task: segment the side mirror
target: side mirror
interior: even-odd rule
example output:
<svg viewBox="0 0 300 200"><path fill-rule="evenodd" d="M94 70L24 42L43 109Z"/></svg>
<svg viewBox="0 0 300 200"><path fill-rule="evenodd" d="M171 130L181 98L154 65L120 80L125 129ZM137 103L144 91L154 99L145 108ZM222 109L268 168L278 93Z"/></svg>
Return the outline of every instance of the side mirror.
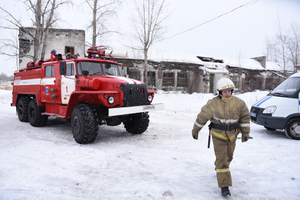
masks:
<svg viewBox="0 0 300 200"><path fill-rule="evenodd" d="M65 75L65 62L63 61L61 61L59 66L60 68L60 75Z"/></svg>
<svg viewBox="0 0 300 200"><path fill-rule="evenodd" d="M109 63L105 63L105 67L106 69L110 69L111 68L111 64Z"/></svg>

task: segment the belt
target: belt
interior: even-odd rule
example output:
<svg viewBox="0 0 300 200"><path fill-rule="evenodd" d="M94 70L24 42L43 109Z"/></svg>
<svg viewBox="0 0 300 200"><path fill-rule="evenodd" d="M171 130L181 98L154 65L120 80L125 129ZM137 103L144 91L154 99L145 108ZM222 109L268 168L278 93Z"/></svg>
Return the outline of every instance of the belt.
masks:
<svg viewBox="0 0 300 200"><path fill-rule="evenodd" d="M209 129L215 128L216 129L228 131L230 131L238 129L240 126L238 123L225 125L221 124L217 124L212 122L209 124Z"/></svg>

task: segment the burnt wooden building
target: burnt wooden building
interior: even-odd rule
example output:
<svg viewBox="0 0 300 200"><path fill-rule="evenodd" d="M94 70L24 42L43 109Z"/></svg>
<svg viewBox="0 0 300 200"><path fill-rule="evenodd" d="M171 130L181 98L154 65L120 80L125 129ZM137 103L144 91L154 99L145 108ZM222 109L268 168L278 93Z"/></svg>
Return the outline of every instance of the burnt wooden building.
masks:
<svg viewBox="0 0 300 200"><path fill-rule="evenodd" d="M171 91L179 91L191 93L195 92L200 93L205 93L210 92L206 89L209 87L209 80L203 72L202 65L198 63L189 62L167 61L157 61L149 60L148 63L147 77L148 83L148 87L152 89L158 90ZM128 68L127 73L129 76L131 78L143 81L145 76L144 71L144 59L116 58L115 60L123 64L121 65Z"/></svg>
<svg viewBox="0 0 300 200"><path fill-rule="evenodd" d="M200 93L212 93L216 92L216 84L219 79L226 76L234 81L237 92L247 92L257 90L271 90L284 80L286 78L280 70L280 68L274 69L272 68L268 69L265 57L239 60L234 59L226 60L210 58L211 57L194 56L198 59L189 62L169 59L168 61L164 60L159 61L149 60L148 63L148 86L152 89L168 91L181 91L191 93L195 92ZM128 68L127 74L132 78L144 81L144 59L123 58L119 59L117 57L116 61L121 63Z"/></svg>
<svg viewBox="0 0 300 200"><path fill-rule="evenodd" d="M259 57L248 59L244 59L238 62L227 62L226 67L228 70L230 76L235 83L238 90L242 92L248 92L256 90L272 90L283 81L287 78L284 74L283 71L278 63L276 65L278 66L271 66L272 62L267 62L265 56L261 56L263 57Z"/></svg>

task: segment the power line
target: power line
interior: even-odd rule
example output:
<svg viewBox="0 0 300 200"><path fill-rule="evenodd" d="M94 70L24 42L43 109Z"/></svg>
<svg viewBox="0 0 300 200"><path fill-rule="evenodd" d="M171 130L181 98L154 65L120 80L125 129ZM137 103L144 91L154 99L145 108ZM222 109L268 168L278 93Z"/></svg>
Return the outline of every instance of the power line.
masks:
<svg viewBox="0 0 300 200"><path fill-rule="evenodd" d="M226 15L231 13L245 6L248 6L256 3L260 0L254 0L250 1L235 8L231 10L216 17L202 23L198 25L181 32L174 35L168 38L170 39L177 36L185 33L195 29L206 24L219 18Z"/></svg>

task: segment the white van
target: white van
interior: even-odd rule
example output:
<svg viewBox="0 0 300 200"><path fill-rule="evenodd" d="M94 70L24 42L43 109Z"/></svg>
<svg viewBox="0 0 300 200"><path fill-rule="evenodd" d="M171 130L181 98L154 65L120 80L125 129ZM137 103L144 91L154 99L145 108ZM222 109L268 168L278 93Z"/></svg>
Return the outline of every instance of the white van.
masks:
<svg viewBox="0 0 300 200"><path fill-rule="evenodd" d="M291 76L279 85L271 92L265 97L257 102L252 106L250 111L251 121L257 124L262 125L269 130L281 129L285 129L285 133L289 138L293 139L300 140L300 73L296 73Z"/></svg>

